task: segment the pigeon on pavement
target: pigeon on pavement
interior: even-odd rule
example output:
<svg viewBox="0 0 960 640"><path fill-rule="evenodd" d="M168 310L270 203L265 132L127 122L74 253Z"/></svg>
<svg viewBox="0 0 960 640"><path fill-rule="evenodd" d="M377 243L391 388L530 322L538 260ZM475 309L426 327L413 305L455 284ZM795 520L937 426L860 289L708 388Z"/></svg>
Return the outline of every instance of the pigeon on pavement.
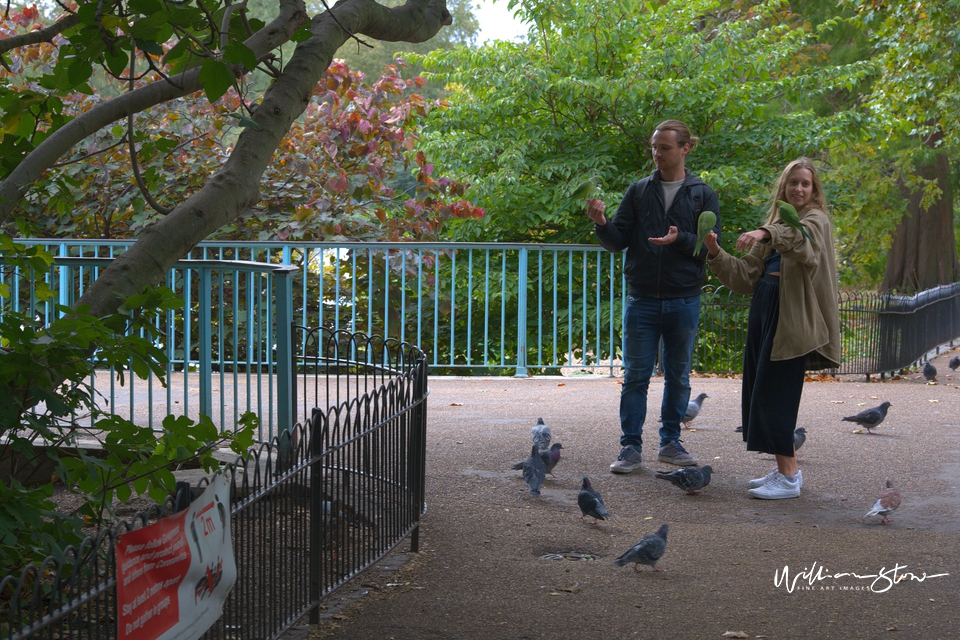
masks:
<svg viewBox="0 0 960 640"><path fill-rule="evenodd" d="M606 509L602 498L597 490L593 488L587 476L583 476L582 481L582 485L578 495L578 504L582 513L580 520L589 515L595 519L593 524L597 524L597 520L606 520L610 515Z"/></svg>
<svg viewBox="0 0 960 640"><path fill-rule="evenodd" d="M557 442L552 444L549 450L541 450L540 452L545 464L545 471L555 478L552 471L561 458L560 451L563 447L561 443Z"/></svg>
<svg viewBox="0 0 960 640"><path fill-rule="evenodd" d="M561 459L560 450L564 446L558 442L551 445L549 449L540 449L539 453L544 463L546 472L551 474L555 479L556 477L552 472L557 463ZM513 470L523 470L524 462L515 463L511 468Z"/></svg>
<svg viewBox="0 0 960 640"><path fill-rule="evenodd" d="M531 435L533 442L537 445L538 449L549 449L552 438L552 434L549 426L545 424L541 416L531 430Z"/></svg>
<svg viewBox="0 0 960 640"><path fill-rule="evenodd" d="M960 356L955 356L949 361L948 366L951 370L955 372L960 366Z"/></svg>
<svg viewBox="0 0 960 640"><path fill-rule="evenodd" d="M522 464L524 481L528 485L530 494L538 495L545 479L546 467L536 444L532 445L530 457Z"/></svg>
<svg viewBox="0 0 960 640"><path fill-rule="evenodd" d="M666 480L683 490L689 495L694 495L710 483L712 468L709 464L702 467L689 466L684 467L668 472L655 472L657 478Z"/></svg>
<svg viewBox="0 0 960 640"><path fill-rule="evenodd" d="M691 422L696 418L702 408L703 399L710 397L705 393L701 393L694 399L689 402L685 415L681 422L683 428L690 429L689 424Z"/></svg>
<svg viewBox="0 0 960 640"><path fill-rule="evenodd" d="M652 566L654 571L663 571L656 568L656 563L665 553L668 529L668 524L663 524L656 533L647 535L641 538L639 542L613 562L618 566L625 566L629 563L634 563L634 572L639 572L638 564L644 564Z"/></svg>
<svg viewBox="0 0 960 640"><path fill-rule="evenodd" d="M885 488L878 495L878 499L871 509L864 517L864 519L873 518L879 515L881 524L885 524L892 521L888 516L892 514L899 506L901 502L900 492L893 487L893 481L888 477L885 481Z"/></svg>
<svg viewBox="0 0 960 640"><path fill-rule="evenodd" d="M797 427L794 432L794 438L795 452L800 450L805 441L806 437L806 431L805 427Z"/></svg>
<svg viewBox="0 0 960 640"><path fill-rule="evenodd" d="M924 366L922 370L923 376L928 382L935 381L937 377L937 371L935 366L928 361Z"/></svg>
<svg viewBox="0 0 960 640"><path fill-rule="evenodd" d="M842 418L842 421L849 421L854 422L867 429L868 434L874 435L871 429L876 427L883 422L886 416L888 408L891 406L890 402L886 401L879 406L865 410L855 415Z"/></svg>

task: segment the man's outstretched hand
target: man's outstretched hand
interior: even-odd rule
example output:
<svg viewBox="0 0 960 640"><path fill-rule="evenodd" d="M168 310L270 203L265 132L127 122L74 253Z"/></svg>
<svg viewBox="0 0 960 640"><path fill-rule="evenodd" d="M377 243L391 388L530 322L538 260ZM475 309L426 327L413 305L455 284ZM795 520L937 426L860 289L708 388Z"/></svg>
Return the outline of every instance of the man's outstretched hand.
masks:
<svg viewBox="0 0 960 640"><path fill-rule="evenodd" d="M666 235L658 238L648 238L648 240L651 244L660 245L668 245L674 242L677 238L678 234L678 230L676 226L670 226Z"/></svg>

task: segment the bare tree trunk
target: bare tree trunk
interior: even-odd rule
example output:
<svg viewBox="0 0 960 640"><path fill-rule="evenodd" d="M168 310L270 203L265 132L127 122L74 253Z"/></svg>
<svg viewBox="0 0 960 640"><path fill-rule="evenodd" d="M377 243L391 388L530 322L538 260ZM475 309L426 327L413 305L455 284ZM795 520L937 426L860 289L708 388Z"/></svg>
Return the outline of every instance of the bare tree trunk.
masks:
<svg viewBox="0 0 960 640"><path fill-rule="evenodd" d="M915 292L960 280L960 265L957 258L953 219L953 201L949 161L946 153L938 153L933 161L920 167L919 176L936 181L943 194L931 207L924 209L921 204L922 193L904 190L904 196L908 201L906 213L897 228L887 259L886 270L880 291Z"/></svg>

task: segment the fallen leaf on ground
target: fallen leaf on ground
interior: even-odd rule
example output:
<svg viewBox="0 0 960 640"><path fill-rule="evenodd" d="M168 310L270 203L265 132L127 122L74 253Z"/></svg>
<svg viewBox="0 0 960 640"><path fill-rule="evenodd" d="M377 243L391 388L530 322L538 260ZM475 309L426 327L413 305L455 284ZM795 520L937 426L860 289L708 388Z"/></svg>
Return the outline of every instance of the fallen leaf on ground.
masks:
<svg viewBox="0 0 960 640"><path fill-rule="evenodd" d="M454 402L449 405L451 406L463 406L463 403Z"/></svg>
<svg viewBox="0 0 960 640"><path fill-rule="evenodd" d="M744 632L740 631L727 631L720 637L733 638L738 638L745 639L750 637Z"/></svg>
<svg viewBox="0 0 960 640"><path fill-rule="evenodd" d="M561 387L566 385L564 384L566 383L558 383L557 387L558 386Z"/></svg>

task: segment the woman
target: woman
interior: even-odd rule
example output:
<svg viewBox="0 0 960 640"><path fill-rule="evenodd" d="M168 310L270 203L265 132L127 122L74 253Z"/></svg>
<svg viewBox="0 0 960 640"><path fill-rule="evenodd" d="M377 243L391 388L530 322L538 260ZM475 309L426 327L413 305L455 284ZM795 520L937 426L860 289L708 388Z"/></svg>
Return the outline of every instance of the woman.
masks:
<svg viewBox="0 0 960 640"><path fill-rule="evenodd" d="M803 480L795 458L794 437L805 371L840 367L840 343L837 282L832 227L818 170L810 159L801 158L788 164L777 181L767 223L738 237L736 248L749 252L738 259L720 248L712 231L703 241L709 250L707 264L725 286L738 293L752 294L744 359L742 405L743 437L748 449L774 455L778 467L765 476L751 481L750 495L764 499L799 498ZM777 201L786 201L797 210L801 223L811 239L807 239L801 230L787 225L780 217Z"/></svg>

